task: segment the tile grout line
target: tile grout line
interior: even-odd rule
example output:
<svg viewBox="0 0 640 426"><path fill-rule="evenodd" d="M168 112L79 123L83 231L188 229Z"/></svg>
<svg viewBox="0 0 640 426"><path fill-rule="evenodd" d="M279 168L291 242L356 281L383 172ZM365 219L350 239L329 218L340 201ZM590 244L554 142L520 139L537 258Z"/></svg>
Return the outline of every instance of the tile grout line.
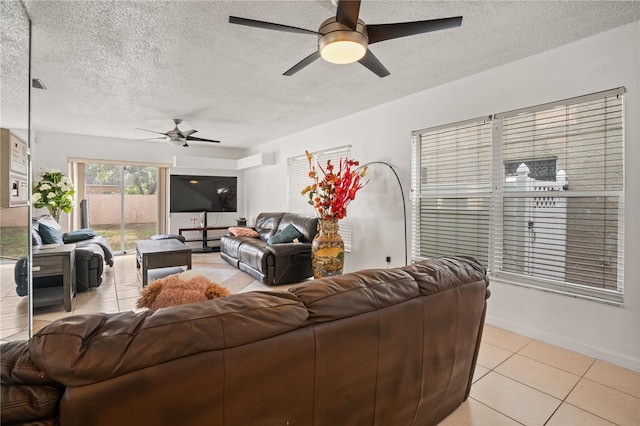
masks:
<svg viewBox="0 0 640 426"><path fill-rule="evenodd" d="M498 413L521 425L526 426L525 424L513 418L491 406L486 404L481 401L470 396L469 395L468 399L472 399L478 403L488 408L493 411Z"/></svg>
<svg viewBox="0 0 640 426"><path fill-rule="evenodd" d="M507 379L525 386L533 390L537 391L554 399L560 402L545 422L544 425L548 423L578 384L583 378L596 361L595 357L591 364L580 377L579 376L562 369L537 360L523 355L518 353L536 339L532 339L531 341L515 352L514 352L498 364L482 377L478 381L487 376L491 371ZM578 381L564 397L560 399L546 392L527 384L496 371L498 367L506 362L517 354L526 358L540 363L546 366L554 368L579 377ZM485 404L482 404L490 408L511 419L511 417L504 413L496 409ZM510 350L488 342L486 343L511 352ZM583 409L579 407L575 407L594 415L595 414ZM614 423L607 419L603 420ZM595 415L601 419L602 417ZM513 419L512 420L517 422L517 420ZM568 404L574 406L572 404L566 403Z"/></svg>
<svg viewBox="0 0 640 426"><path fill-rule="evenodd" d="M489 373L494 372L506 378L506 376L502 375L494 370L516 354L516 352L512 352L511 350L500 347L487 342L485 343L490 344L493 346L499 347L501 349L506 350L513 353L506 358L494 367L489 369L489 371L474 383L471 384L473 389L473 385L489 375ZM484 405L494 411L495 411L519 424L523 424L504 413L495 408L483 403L477 399L473 398L476 401ZM507 377L509 380L514 380L512 379ZM483 368L488 368L487 366ZM471 396L468 397L471 398Z"/></svg>
<svg viewBox="0 0 640 426"><path fill-rule="evenodd" d="M495 371L495 373L547 395L561 401L558 406L544 423L546 425L553 417L560 407L564 404L566 404L613 424L617 424L613 420L605 418L582 407L577 406L568 402L567 399L582 380L587 380L605 387L612 390L628 395L637 399L634 395L629 394L625 392L602 383L587 378L586 375L599 359L591 357L592 361L587 369L580 375L568 371L522 354L518 353L519 351L511 355L512 356L516 354L549 367L558 369L559 370L578 377L577 381L561 400L560 399L541 390ZM508 360L511 356L495 367L496 368ZM586 356L587 355L579 354L578 355Z"/></svg>
<svg viewBox="0 0 640 426"><path fill-rule="evenodd" d="M585 377L588 372L593 366L596 362L598 360L594 358L591 364L579 378L575 385L571 389L562 400L561 403L547 420L544 424L545 425L552 419L555 414L563 404L569 405L577 409L581 410L610 423L617 424L617 423L609 419L607 419L586 409L567 402L567 399L575 389L582 380L590 380Z"/></svg>

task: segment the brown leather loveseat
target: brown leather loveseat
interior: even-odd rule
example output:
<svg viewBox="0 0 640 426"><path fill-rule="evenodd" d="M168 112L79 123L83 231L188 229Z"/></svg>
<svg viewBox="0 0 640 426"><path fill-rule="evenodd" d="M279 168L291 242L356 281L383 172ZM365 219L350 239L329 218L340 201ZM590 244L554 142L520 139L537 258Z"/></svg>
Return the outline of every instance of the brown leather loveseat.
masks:
<svg viewBox="0 0 640 426"><path fill-rule="evenodd" d="M263 283L270 285L278 285L302 281L313 275L311 260L311 243L317 232L318 219L294 213L277 212L279 213L262 213L257 216L254 230L258 233L258 237L227 235L221 237L220 246L220 256L227 262L252 276ZM278 244L268 244L270 239L287 228L292 225L301 235L298 242L293 242Z"/></svg>
<svg viewBox="0 0 640 426"><path fill-rule="evenodd" d="M2 344L2 424L36 422L40 425L207 425L211 426L268 425L334 426L339 425L434 425L456 409L469 395L485 316L488 281L484 267L471 258L451 257L422 262L397 269L368 270L304 283L284 292L250 292L208 301L136 313L100 314L67 317L48 325L29 340Z"/></svg>

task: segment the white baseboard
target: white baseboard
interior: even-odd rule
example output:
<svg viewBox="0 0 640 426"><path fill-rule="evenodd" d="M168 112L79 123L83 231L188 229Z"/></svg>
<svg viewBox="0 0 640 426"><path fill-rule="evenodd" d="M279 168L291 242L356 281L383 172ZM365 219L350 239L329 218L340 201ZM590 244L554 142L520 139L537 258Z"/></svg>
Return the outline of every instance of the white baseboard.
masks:
<svg viewBox="0 0 640 426"><path fill-rule="evenodd" d="M506 320L502 318L496 318L488 314L485 322L490 325L528 337L572 351L606 361L631 370L640 371L640 359L636 359L610 351L605 348L599 348L584 344L550 332L547 330L543 330L524 326L521 324Z"/></svg>

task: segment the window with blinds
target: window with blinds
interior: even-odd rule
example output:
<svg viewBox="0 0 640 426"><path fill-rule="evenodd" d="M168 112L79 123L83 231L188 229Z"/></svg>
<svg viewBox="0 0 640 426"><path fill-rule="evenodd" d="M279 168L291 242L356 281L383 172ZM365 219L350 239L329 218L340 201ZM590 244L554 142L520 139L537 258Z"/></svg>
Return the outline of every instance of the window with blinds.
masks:
<svg viewBox="0 0 640 426"><path fill-rule="evenodd" d="M619 303L623 297L624 193L623 88L495 115L489 120L477 120L414 133L414 221L414 259L446 254L470 254L489 266L492 277L510 283L537 287L561 293Z"/></svg>
<svg viewBox="0 0 640 426"><path fill-rule="evenodd" d="M454 254L474 256L486 265L488 261L489 229L489 214L491 183L491 121L486 118L440 128L431 129L414 136L413 145L413 169L418 172L412 186L413 190L412 219L413 224L412 257L416 260Z"/></svg>
<svg viewBox="0 0 640 426"><path fill-rule="evenodd" d="M306 155L304 154L299 156L288 158L287 163L288 207L288 211L305 214L311 216L315 215L314 209L308 202L308 197L301 195L302 189L314 182L308 177L309 169L309 164ZM329 159L333 164L338 165L341 158L351 158L351 146L347 145L313 153L312 164L320 163L324 167ZM345 247L345 251L351 251L352 237L352 227L349 217L339 220L339 232L343 240Z"/></svg>
<svg viewBox="0 0 640 426"><path fill-rule="evenodd" d="M622 89L502 114L495 115L496 133L501 134L501 158L503 163L515 163L520 159L554 157L556 164L555 180L543 179L535 176L524 161L519 165L514 175L503 178L502 187L501 240L494 243L502 250L494 253L500 257L493 272L495 276L522 283L533 283L553 290L615 301L622 301L623 284L623 223L619 220L623 205L623 108Z"/></svg>

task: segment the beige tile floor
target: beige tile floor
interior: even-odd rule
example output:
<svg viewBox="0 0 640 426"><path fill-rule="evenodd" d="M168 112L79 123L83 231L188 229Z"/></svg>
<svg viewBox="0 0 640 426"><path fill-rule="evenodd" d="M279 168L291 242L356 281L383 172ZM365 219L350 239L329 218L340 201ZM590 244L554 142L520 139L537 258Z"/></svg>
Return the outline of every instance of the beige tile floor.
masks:
<svg viewBox="0 0 640 426"><path fill-rule="evenodd" d="M470 396L458 409L442 422L441 426L466 425L536 425L559 426L590 425L619 425L640 426L640 373L488 325L486 325ZM37 309L34 316L34 329L37 330L56 319L76 314L95 312L119 312L135 309L135 303L141 291L133 255L117 256L114 268L105 268L104 280L101 287L76 295L71 312L66 313L61 305ZM3 265L1 279L2 312L0 318L3 341L27 337L26 324L27 313L26 298L16 297L12 276L13 270ZM236 293L249 291L276 290L260 283L222 261L217 253L193 255L193 268ZM290 286L279 286L277 290L284 290Z"/></svg>

